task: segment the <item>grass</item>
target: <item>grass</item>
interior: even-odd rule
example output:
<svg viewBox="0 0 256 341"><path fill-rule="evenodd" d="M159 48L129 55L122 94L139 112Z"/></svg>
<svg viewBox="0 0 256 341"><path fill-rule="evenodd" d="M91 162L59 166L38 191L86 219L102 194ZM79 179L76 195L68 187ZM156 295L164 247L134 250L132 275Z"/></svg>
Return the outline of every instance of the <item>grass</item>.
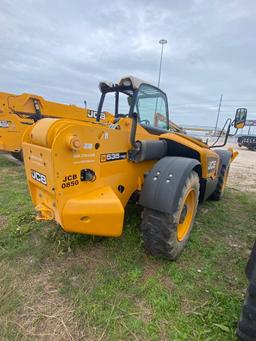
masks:
<svg viewBox="0 0 256 341"><path fill-rule="evenodd" d="M222 202L206 202L200 208L189 244L177 262L170 262L152 257L144 252L138 227L140 222L138 211L135 206L128 206L124 231L122 238L103 239L80 235L65 234L55 223L35 222L34 211L27 190L23 167L0 155L0 263L1 267L0 288L0 340L230 340L235 340L235 330L247 282L243 272L250 250L255 238L256 200L252 194L228 190Z"/></svg>

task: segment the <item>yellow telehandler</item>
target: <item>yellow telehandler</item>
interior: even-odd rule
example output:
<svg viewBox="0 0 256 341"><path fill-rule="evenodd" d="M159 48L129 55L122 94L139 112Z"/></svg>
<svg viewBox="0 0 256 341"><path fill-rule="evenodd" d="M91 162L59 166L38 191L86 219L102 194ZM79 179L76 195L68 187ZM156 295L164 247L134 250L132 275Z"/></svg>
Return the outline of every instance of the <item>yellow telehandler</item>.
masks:
<svg viewBox="0 0 256 341"><path fill-rule="evenodd" d="M220 200L223 195L231 161L237 156L237 151L219 149L215 150L206 144L185 134L177 128L169 126L169 118L167 96L162 90L137 78L129 76L122 78L119 83L100 82L101 97L97 113L96 122L85 122L69 119L43 118L25 132L23 140L24 160L29 189L39 220L55 220L67 232L117 237L122 234L125 206L132 197L143 208L141 230L145 247L151 254L174 260L179 256L188 241L199 203L209 198ZM237 110L235 119L227 121L227 131L223 145L225 145L232 125L236 128L242 128L245 122L247 110L242 108ZM110 105L112 99L114 106L113 115L107 113L111 119L105 123L101 118L105 111L105 104Z"/></svg>
<svg viewBox="0 0 256 341"><path fill-rule="evenodd" d="M70 118L80 120L95 121L96 112L88 109L84 109L73 105L68 105L47 101L41 96L24 93L20 95L16 95L8 93L0 92L0 150L12 153L13 156L22 161L22 152L21 148L22 140L22 136L27 127L34 124L34 122L44 117L57 117ZM105 120L106 116L101 117L101 119Z"/></svg>

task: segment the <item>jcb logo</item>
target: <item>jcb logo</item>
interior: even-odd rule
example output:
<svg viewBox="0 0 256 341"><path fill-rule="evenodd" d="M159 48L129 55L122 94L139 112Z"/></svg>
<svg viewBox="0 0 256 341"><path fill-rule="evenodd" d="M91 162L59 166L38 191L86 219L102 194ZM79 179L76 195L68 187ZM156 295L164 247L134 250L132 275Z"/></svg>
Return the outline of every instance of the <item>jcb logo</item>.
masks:
<svg viewBox="0 0 256 341"><path fill-rule="evenodd" d="M46 176L34 170L31 170L31 175L33 179L43 184L43 185L47 185L47 180Z"/></svg>
<svg viewBox="0 0 256 341"><path fill-rule="evenodd" d="M215 160L212 160L208 161L208 172L210 172L215 171L217 163L217 161Z"/></svg>
<svg viewBox="0 0 256 341"><path fill-rule="evenodd" d="M96 119L97 117L97 112L95 111L89 110L87 115L89 118L93 118ZM103 120L105 120L106 116L105 113L101 113L100 115L100 119Z"/></svg>
<svg viewBox="0 0 256 341"><path fill-rule="evenodd" d="M100 157L100 161L102 162L106 162L107 160L106 154L102 154Z"/></svg>

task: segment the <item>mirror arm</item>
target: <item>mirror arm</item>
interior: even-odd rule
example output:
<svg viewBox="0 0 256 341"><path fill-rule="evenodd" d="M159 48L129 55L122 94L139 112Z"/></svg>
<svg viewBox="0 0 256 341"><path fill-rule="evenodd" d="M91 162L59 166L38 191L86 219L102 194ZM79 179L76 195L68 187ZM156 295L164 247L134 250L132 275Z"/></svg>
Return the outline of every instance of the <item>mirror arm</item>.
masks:
<svg viewBox="0 0 256 341"><path fill-rule="evenodd" d="M226 145L230 132L231 126L232 126L232 122L231 119L227 119L217 139L211 146L208 147L211 148L222 147ZM229 122L228 128L226 133L224 143L220 145L216 145L216 144L219 140L228 122Z"/></svg>
<svg viewBox="0 0 256 341"><path fill-rule="evenodd" d="M238 128L236 128L236 130L234 134L229 134L229 136L232 136L230 137L235 136L236 136L237 132L238 132Z"/></svg>

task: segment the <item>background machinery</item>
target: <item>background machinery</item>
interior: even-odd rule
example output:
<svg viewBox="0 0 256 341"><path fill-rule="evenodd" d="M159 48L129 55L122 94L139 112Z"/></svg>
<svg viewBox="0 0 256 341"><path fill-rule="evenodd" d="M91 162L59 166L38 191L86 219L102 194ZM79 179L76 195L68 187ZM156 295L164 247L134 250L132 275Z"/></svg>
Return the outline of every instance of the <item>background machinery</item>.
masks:
<svg viewBox="0 0 256 341"><path fill-rule="evenodd" d="M214 150L206 144L185 134L178 128L170 127L168 106L166 94L158 88L136 78L130 76L122 78L118 84L100 82L101 97L97 113L96 122L79 121L72 119L43 118L26 130L23 140L24 162L31 196L37 212L37 220L55 220L65 231L78 233L117 237L122 234L125 207L130 198L136 198L136 202L143 207L141 230L145 247L151 254L175 260L185 247L191 231L199 203L209 198L220 200L223 195L231 162L238 154L231 149L227 150L218 149ZM234 121L229 119L225 145L232 125L236 128L242 128L246 117L247 109L238 109ZM114 115L103 110L110 97L114 102ZM108 122L101 119L103 113L109 116Z"/></svg>
<svg viewBox="0 0 256 341"><path fill-rule="evenodd" d="M243 135L239 137L238 136L237 142L239 146L240 147L244 146L245 147L249 149L249 150L256 151L256 136L248 135Z"/></svg>

